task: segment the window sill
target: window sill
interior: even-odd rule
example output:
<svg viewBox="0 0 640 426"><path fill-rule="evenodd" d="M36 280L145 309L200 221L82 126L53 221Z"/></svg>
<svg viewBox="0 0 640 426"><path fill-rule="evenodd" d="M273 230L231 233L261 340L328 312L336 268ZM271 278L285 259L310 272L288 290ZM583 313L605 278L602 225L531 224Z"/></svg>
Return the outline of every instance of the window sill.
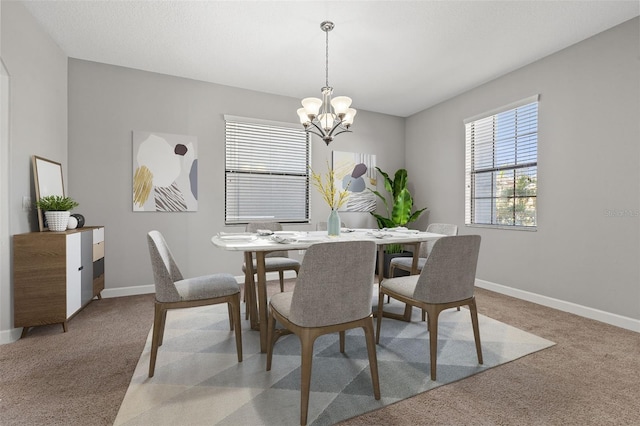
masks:
<svg viewBox="0 0 640 426"><path fill-rule="evenodd" d="M537 232L537 227L510 226L502 225L494 225L474 224L465 224L465 227L476 228L486 228L506 230L522 231L533 232Z"/></svg>

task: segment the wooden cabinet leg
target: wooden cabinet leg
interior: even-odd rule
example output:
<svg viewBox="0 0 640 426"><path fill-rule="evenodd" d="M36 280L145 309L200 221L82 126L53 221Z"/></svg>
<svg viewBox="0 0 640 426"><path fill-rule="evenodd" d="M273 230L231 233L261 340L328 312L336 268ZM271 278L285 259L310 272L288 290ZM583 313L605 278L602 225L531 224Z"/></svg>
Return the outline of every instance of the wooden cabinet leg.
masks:
<svg viewBox="0 0 640 426"><path fill-rule="evenodd" d="M23 328L20 338L22 338L26 337L27 334L30 328L31 327L23 327Z"/></svg>
<svg viewBox="0 0 640 426"><path fill-rule="evenodd" d="M64 332L66 333L68 331L67 322L67 321L65 321L62 323L63 331Z"/></svg>

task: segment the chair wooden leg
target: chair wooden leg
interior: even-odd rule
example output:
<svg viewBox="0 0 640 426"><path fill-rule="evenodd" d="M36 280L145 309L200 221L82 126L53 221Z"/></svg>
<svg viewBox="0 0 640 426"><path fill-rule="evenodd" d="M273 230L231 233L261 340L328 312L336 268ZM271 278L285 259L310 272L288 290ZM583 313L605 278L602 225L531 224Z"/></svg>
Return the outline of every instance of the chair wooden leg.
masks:
<svg viewBox="0 0 640 426"><path fill-rule="evenodd" d="M473 300L469 304L469 306L471 317L474 335L474 337L479 364L483 364L483 359L481 345L478 320L477 309L475 299L471 299Z"/></svg>
<svg viewBox="0 0 640 426"><path fill-rule="evenodd" d="M437 336L438 322L439 312L437 306L427 310L428 316L428 329L429 333L430 353L430 368L431 380L436 381L437 348Z"/></svg>
<svg viewBox="0 0 640 426"><path fill-rule="evenodd" d="M280 291L283 292L284 292L284 271L280 270L279 273L279 277Z"/></svg>
<svg viewBox="0 0 640 426"><path fill-rule="evenodd" d="M228 314L230 326L230 331L233 331L234 329L234 324L233 311L231 302L230 302L228 303L227 304L228 310Z"/></svg>
<svg viewBox="0 0 640 426"><path fill-rule="evenodd" d="M235 328L236 346L237 352L238 362L242 362L243 358L242 349L241 320L240 319L240 298L239 293L233 296L231 301L228 305L230 310L230 314L232 318L232 324L231 329L234 330Z"/></svg>
<svg viewBox="0 0 640 426"><path fill-rule="evenodd" d="M423 308L422 310L422 321L424 322L426 318L426 312Z"/></svg>
<svg viewBox="0 0 640 426"><path fill-rule="evenodd" d="M150 358L149 371L149 376L150 378L154 376L155 366L156 362L159 343L162 340L162 336L164 331L164 323L163 319L166 315L166 310L160 303L156 302L155 304L154 317L154 322L152 336L152 341Z"/></svg>
<svg viewBox="0 0 640 426"><path fill-rule="evenodd" d="M343 353L345 352L345 331L340 331L339 334L339 342L340 352Z"/></svg>
<svg viewBox="0 0 640 426"><path fill-rule="evenodd" d="M276 340L275 331L276 320L275 319L272 311L269 309L268 323L267 334L267 356L266 371L270 371L272 362L273 348Z"/></svg>
<svg viewBox="0 0 640 426"><path fill-rule="evenodd" d="M250 286L248 280L249 282L249 275L245 273L244 287L243 290L243 296L245 303L245 320L249 319L250 308L251 298L252 297L248 296L247 292Z"/></svg>
<svg viewBox="0 0 640 426"><path fill-rule="evenodd" d="M383 308L382 308L384 300L384 294L381 289L379 292L378 303L378 310L376 316L376 344L379 344L381 329L381 323L383 315Z"/></svg>
<svg viewBox="0 0 640 426"><path fill-rule="evenodd" d="M378 400L380 399L380 389L378 371L377 361L376 350L374 339L373 320L370 316L365 326L363 327L365 335L370 367L372 381L375 399Z"/></svg>
<svg viewBox="0 0 640 426"><path fill-rule="evenodd" d="M160 325L161 332L159 337L158 346L162 346L163 342L163 338L164 330L166 322L166 318L168 310L167 309L163 309L163 311L161 319L161 327Z"/></svg>
<svg viewBox="0 0 640 426"><path fill-rule="evenodd" d="M393 278L394 277L395 269L395 265L390 264L389 267L389 278ZM387 299L386 303L390 303L390 297L391 296L387 295Z"/></svg>
<svg viewBox="0 0 640 426"><path fill-rule="evenodd" d="M300 425L306 425L307 421L310 390L310 385L312 366L313 347L316 336L309 331L305 331L299 336L301 341L301 404Z"/></svg>

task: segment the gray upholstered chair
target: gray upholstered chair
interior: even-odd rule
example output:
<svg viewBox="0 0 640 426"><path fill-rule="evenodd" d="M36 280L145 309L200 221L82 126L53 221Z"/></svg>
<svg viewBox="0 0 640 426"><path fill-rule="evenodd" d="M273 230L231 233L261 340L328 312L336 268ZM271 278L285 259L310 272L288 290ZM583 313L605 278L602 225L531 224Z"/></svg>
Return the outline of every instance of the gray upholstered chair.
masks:
<svg viewBox="0 0 640 426"><path fill-rule="evenodd" d="M153 378L158 349L162 344L167 310L172 309L177 309L209 305L227 303L231 330L235 330L236 346L238 362L242 362L242 345L240 315L240 289L233 275L223 273L184 279L162 234L155 230L149 232L147 237L155 285L155 308L149 371L149 376Z"/></svg>
<svg viewBox="0 0 640 426"><path fill-rule="evenodd" d="M412 273L412 265L413 259L410 257L396 257L391 260L389 268L389 277L394 277L395 269L399 269ZM454 236L458 234L458 229L457 225L441 223L433 223L427 226L426 232L441 234L449 236ZM417 272L419 273L423 268L430 251L436 241L432 240L420 244Z"/></svg>
<svg viewBox="0 0 640 426"><path fill-rule="evenodd" d="M287 251L273 251L275 252L270 252L265 255L265 272L273 272L277 271L279 273L280 291L284 291L284 271L289 270L294 270L297 275L300 268L300 262L295 259L289 258ZM282 225L277 222L254 222L246 224L246 232L250 232L254 233L259 230L282 231ZM253 260L253 266L254 274L257 270L257 262L255 258ZM242 271L246 272L246 266L243 262Z"/></svg>
<svg viewBox="0 0 640 426"><path fill-rule="evenodd" d="M392 259L389 266L389 277L394 277L396 268L407 272L411 275L413 258L411 257L398 257ZM458 225L442 223L433 223L427 226L426 232L435 233L450 236L454 236L458 234ZM436 240L430 240L420 244L419 255L417 266L417 273L419 274L423 268L426 262L426 260ZM426 312L422 310L422 321L425 321ZM387 297L387 302L389 302L389 297Z"/></svg>
<svg viewBox="0 0 640 426"><path fill-rule="evenodd" d="M340 351L345 352L345 330L362 327L365 335L375 399L379 401L380 397L377 363L373 329L372 304L373 282L376 254L376 244L370 241L340 241L315 244L308 248L303 260L299 276L293 292L278 293L271 297L269 311L267 362L267 372L271 369L274 343L281 335L293 332L301 339L301 412L300 421L302 425L306 424L308 408L314 343L317 337L325 334L339 332ZM286 328L275 330L276 320Z"/></svg>
<svg viewBox="0 0 640 426"><path fill-rule="evenodd" d="M381 329L383 300L385 294L404 303L421 308L426 311L430 345L430 365L431 379L436 381L436 372L438 317L442 310L454 307L469 306L478 360L481 365L483 363L479 331L477 310L474 293L475 276L481 237L476 235L442 237L435 242L420 275L415 275L385 279L379 286L379 293L376 342L379 343Z"/></svg>

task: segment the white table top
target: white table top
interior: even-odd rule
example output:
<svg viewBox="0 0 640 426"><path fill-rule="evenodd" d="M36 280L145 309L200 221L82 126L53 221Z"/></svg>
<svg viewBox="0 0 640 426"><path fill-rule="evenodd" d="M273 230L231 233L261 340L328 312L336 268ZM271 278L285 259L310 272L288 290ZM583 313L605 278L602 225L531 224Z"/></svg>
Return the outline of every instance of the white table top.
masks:
<svg viewBox="0 0 640 426"><path fill-rule="evenodd" d="M336 241L359 241L366 240L373 241L379 245L413 243L438 239L445 235L411 230L403 230L353 229L355 230L342 231L338 237L329 237L326 231L277 231L272 235L261 236L255 233L220 233L210 239L215 246L231 251L273 251L305 249L316 243Z"/></svg>

